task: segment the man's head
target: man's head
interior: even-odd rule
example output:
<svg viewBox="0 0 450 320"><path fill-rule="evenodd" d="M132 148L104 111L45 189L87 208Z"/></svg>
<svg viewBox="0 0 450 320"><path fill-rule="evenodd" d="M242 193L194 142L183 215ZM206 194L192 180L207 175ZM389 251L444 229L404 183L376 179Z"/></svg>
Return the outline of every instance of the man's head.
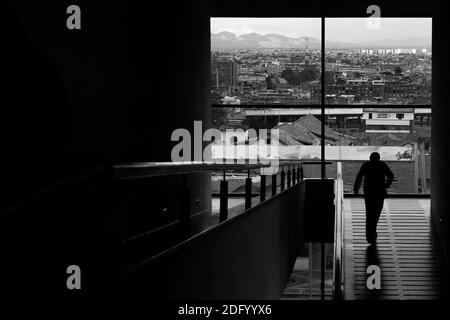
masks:
<svg viewBox="0 0 450 320"><path fill-rule="evenodd" d="M371 153L370 157L370 161L375 162L379 161L380 159L380 154L378 152L374 152L372 153Z"/></svg>

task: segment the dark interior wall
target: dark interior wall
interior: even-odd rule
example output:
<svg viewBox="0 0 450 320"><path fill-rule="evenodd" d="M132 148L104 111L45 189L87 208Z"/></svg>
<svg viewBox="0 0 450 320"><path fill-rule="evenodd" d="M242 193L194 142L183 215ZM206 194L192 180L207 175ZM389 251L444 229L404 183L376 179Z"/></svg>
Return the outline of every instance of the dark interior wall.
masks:
<svg viewBox="0 0 450 320"><path fill-rule="evenodd" d="M16 128L24 119L37 124L35 128L25 127L21 129L24 137L36 136L36 140L56 140L47 144L67 150L64 167L70 170L83 168L92 163L101 162L109 163L151 161L171 161L171 151L176 142L171 142L171 132L177 128L185 128L192 132L194 120L201 120L205 129L210 124L209 90L209 14L207 1L197 1L190 3L183 1L160 3L157 8L152 2L84 1L75 2L81 9L81 30L68 30L66 26L66 8L74 2L66 1L11 1L8 8L17 11L19 19L18 26L24 29L27 45L26 55L17 55L18 50L11 41L3 44L14 53L3 64L23 66L16 71L21 77L31 79L28 85L22 85L19 95L30 96L26 100L12 104L12 108L22 111L3 116ZM194 193L193 198L199 199L193 211L206 211L210 207L209 186L209 174L194 174L189 176L188 183ZM30 90L31 86L38 92L44 92L49 80L23 64L32 55L44 69L52 73L54 82L59 84L58 89L51 88L37 99ZM29 164L35 162L38 158L47 163L63 162L45 151L38 142L35 149L25 155ZM169 178L157 187L162 193L154 195L159 199L173 188L173 181ZM13 172L21 171L18 161L19 156L10 156L9 163ZM47 107L48 101L54 95L62 96L60 100ZM46 180L41 177L31 177L29 173L24 175L24 180ZM1 33L11 32L15 27L6 24ZM67 139L56 139L63 131L67 133ZM64 119L57 113L64 109ZM6 147L5 154L15 154ZM59 127L53 128L50 123L58 123ZM51 172L54 167L49 165L46 171ZM7 10L2 10L2 15L8 15ZM31 171L36 171L40 166L36 165ZM23 149L31 149L26 144Z"/></svg>
<svg viewBox="0 0 450 320"><path fill-rule="evenodd" d="M448 263L450 260L450 204L449 200L450 180L450 156L449 152L450 148L450 127L448 124L450 98L448 94L448 75L450 71L450 66L447 52L448 52L448 18L445 10L440 6L435 5L433 19L433 41L432 45L433 53L432 80L433 84L432 93L432 102L433 106L432 111L432 172L431 170L432 182L431 207L433 223L436 228L440 240L443 245L445 255Z"/></svg>
<svg viewBox="0 0 450 320"><path fill-rule="evenodd" d="M107 164L124 162L171 161L171 132L177 128L185 128L192 132L194 120L202 120L204 129L210 125L209 87L209 14L207 1L196 1L194 5L180 1L160 3L156 8L153 2L75 1L81 7L81 30L68 30L66 26L66 9L73 1L18 1L0 3L0 36L2 47L0 68L3 79L0 94L2 105L0 112L1 187L7 190L0 198L0 224L14 235L22 231L20 244L14 241L4 243L12 255L4 255L8 265L3 277L12 279L3 290L17 286L19 293L26 284L13 275L21 274L26 258L35 261L36 269L30 277L30 288L65 284L58 280L41 281L43 273L52 277L75 259L86 269L88 274L99 275L109 260L100 253L107 252L115 259L114 268L120 268L120 256L115 247L125 239L117 237L118 230L126 229L120 236L132 236L178 219L183 180L180 176L159 178L129 187L105 184L106 177L100 185L84 182L69 187L65 194L54 193L26 206L3 215L3 210L25 199L64 176L99 163ZM208 213L211 205L209 174L192 174L187 177L192 214ZM69 231L66 225L70 219L78 220ZM22 260L11 259L19 254ZM112 238L104 237L111 232ZM53 272L44 271L49 267Z"/></svg>
<svg viewBox="0 0 450 320"><path fill-rule="evenodd" d="M379 6L381 10L381 17L422 16L430 16L433 12L433 4L438 1L432 1L425 3L418 1L409 1L405 0L395 1L383 0L379 1L361 0L339 1L326 0L318 1L306 1L284 0L277 1L261 0L257 1L251 0L210 0L211 12L211 16L226 17L284 17L320 17L324 16L329 17L367 17L366 10L368 6L375 4Z"/></svg>
<svg viewBox="0 0 450 320"><path fill-rule="evenodd" d="M71 31L66 28L66 9L70 2L49 2L33 3L26 1L19 4L18 10L30 41L36 52L58 75L68 99L68 107L70 111L72 132L68 146L68 149L72 162L81 157L91 160L95 158L117 160L126 154L130 156L137 139L136 130L132 125L133 108L136 104L135 95L132 94L136 80L134 74L134 62L129 59L128 49L126 45L128 29L124 19L126 12L119 7L98 2L80 3L81 11L81 30Z"/></svg>
<svg viewBox="0 0 450 320"><path fill-rule="evenodd" d="M81 30L67 30L66 25L66 7L73 2L63 1L36 3L21 2L18 9L29 38L39 55L54 68L60 77L69 98L73 131L69 147L70 154L103 154L115 162L143 160L147 157L152 160L169 161L171 148L170 135L175 128L192 128L194 120L201 120L207 123L209 119L209 7L200 1L190 4L181 1L160 6L156 9L153 5L103 1L80 1L82 24Z"/></svg>

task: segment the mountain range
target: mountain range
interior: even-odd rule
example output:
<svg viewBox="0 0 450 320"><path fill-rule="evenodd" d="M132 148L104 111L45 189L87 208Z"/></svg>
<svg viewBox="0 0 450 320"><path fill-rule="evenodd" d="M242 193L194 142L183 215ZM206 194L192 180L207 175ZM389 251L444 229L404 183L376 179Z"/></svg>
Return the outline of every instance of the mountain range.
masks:
<svg viewBox="0 0 450 320"><path fill-rule="evenodd" d="M239 49L250 48L254 49L265 48L294 48L305 49L306 45L310 49L320 49L320 40L313 37L300 37L294 38L274 33L262 35L257 33L251 33L238 36L233 33L226 31L218 33L211 33L211 47L217 49ZM381 48L385 49L396 48L424 48L431 49L431 40L427 38L410 38L401 40L387 39L359 43L353 42L342 42L326 41L325 45L327 49L368 49Z"/></svg>

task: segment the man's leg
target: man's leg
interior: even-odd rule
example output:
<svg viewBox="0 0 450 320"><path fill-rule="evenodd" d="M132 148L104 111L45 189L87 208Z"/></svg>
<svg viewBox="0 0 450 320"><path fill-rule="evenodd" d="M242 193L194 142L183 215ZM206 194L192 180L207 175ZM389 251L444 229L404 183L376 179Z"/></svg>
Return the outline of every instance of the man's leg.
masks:
<svg viewBox="0 0 450 320"><path fill-rule="evenodd" d="M376 230L379 219L383 208L384 202L384 197L380 196L381 197L376 197L374 200L374 234L375 238L377 237L377 233Z"/></svg>
<svg viewBox="0 0 450 320"><path fill-rule="evenodd" d="M373 196L367 196L367 195L363 198L365 199L366 215L366 238L367 242L372 242L375 240L376 236L377 215L376 214L377 207L376 206L376 201Z"/></svg>

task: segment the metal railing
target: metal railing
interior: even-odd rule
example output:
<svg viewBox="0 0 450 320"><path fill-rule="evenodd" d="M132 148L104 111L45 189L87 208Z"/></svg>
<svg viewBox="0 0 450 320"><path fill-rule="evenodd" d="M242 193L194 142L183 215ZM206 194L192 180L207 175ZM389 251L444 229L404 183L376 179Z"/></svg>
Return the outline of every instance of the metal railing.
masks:
<svg viewBox="0 0 450 320"><path fill-rule="evenodd" d="M121 164L117 164L113 166L114 174L114 179L121 180L145 179L155 177L178 175L185 176L192 173L209 172L220 172L222 177L220 184L220 191L218 195L220 199L219 223L223 222L228 219L229 208L228 201L231 195L228 189L228 180L227 172L247 172L248 176L245 180L245 193L241 195L245 198L245 210L252 208L252 185L251 170L270 167L269 161L265 159L256 163L251 163L248 161L245 163L232 162L224 159L223 163L207 162L152 162ZM318 164L318 161L304 161L294 159L290 160L279 160L279 168L278 172L268 176L260 173L260 188L259 193L260 203L264 202L268 195L272 197L299 183L303 180L303 164ZM181 238L186 239L191 236L190 227L191 213L189 209L190 197L190 193L185 179L183 179L183 184L180 191L180 200L182 203L179 214L180 230L182 230ZM271 189L268 193L267 180L270 176L271 182Z"/></svg>
<svg viewBox="0 0 450 320"><path fill-rule="evenodd" d="M335 183L335 231L334 252L333 275L333 300L342 300L344 296L344 224L343 220L344 216L344 186L342 176L342 162L337 162L337 177Z"/></svg>

